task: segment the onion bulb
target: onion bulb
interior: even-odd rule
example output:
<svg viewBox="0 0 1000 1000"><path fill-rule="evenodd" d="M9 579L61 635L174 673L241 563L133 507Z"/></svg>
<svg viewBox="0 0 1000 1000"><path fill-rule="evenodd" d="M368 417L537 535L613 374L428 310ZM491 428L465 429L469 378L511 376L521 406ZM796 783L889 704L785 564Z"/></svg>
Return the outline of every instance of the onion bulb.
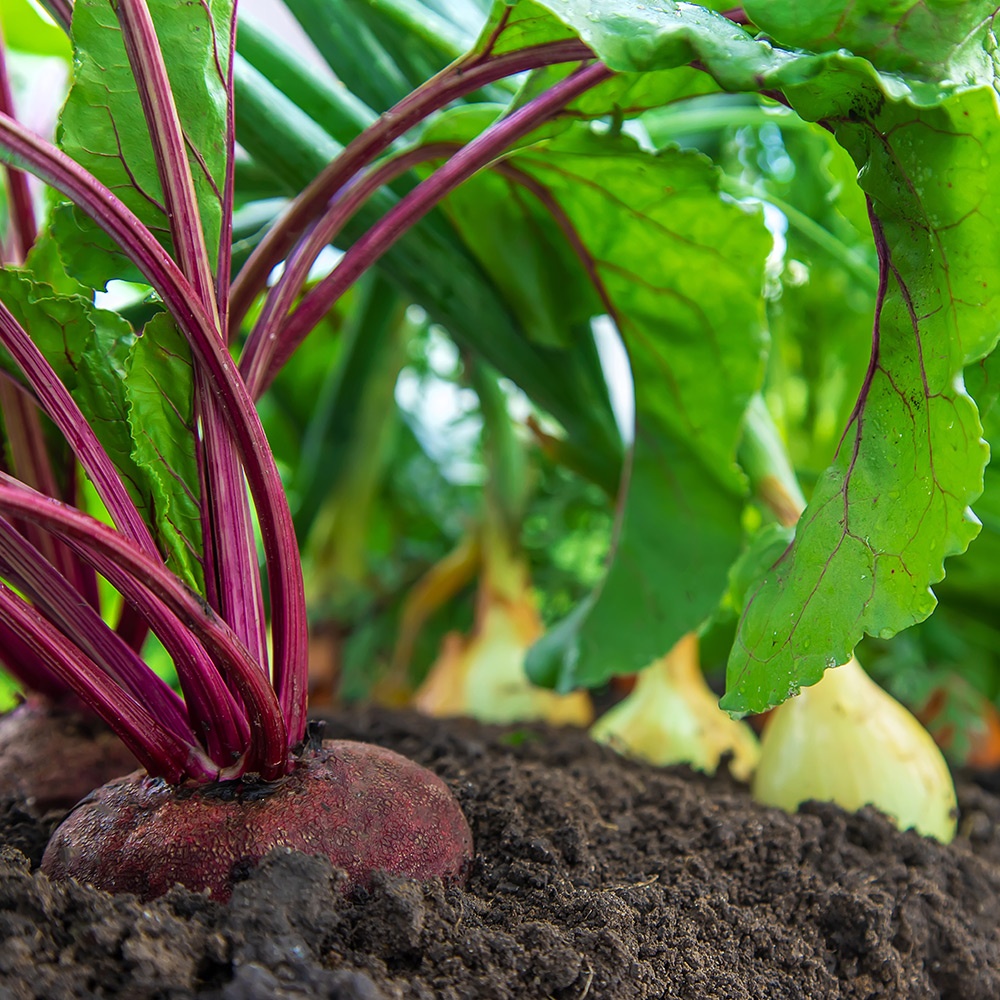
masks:
<svg viewBox="0 0 1000 1000"><path fill-rule="evenodd" d="M527 651L544 632L531 586L526 560L511 553L502 540L494 536L483 545L484 566L479 585L474 629L467 637L454 632L446 636L439 656L414 697L414 707L425 714L438 717L467 716L484 722L501 724L542 720L555 725L588 726L594 717L590 697L584 690L565 695L532 685L523 667Z"/></svg>
<svg viewBox="0 0 1000 1000"><path fill-rule="evenodd" d="M756 765L759 754L759 743L749 726L733 719L718 707L718 698L707 685L699 665L697 636L692 633L682 638L667 655L656 660L638 675L636 686L628 696L599 719L591 729L592 737L624 754L661 766L683 763L703 772L714 773L724 755L731 754L729 769L736 778L748 780Z"/></svg>
<svg viewBox="0 0 1000 1000"><path fill-rule="evenodd" d="M772 712L763 736L761 757L751 788L756 801L793 811L806 800L832 801L850 811L871 804L890 817L900 829L912 828L947 844L955 835L957 806L953 780L941 751L915 717L869 678L854 657L846 665L828 670L820 681L779 706Z"/></svg>

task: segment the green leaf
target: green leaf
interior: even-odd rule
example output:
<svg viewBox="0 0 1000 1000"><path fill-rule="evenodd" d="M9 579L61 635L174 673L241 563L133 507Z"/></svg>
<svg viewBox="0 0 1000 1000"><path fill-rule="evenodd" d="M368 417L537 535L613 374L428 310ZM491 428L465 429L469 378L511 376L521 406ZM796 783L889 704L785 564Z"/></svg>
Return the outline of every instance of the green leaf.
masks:
<svg viewBox="0 0 1000 1000"><path fill-rule="evenodd" d="M654 72L697 63L726 91L785 92L801 115L809 120L864 114L887 96L897 99L908 98L913 104L934 105L959 88L992 83L996 77L993 56L996 44L988 30L977 31L968 43L968 51L956 50L952 53L961 71L954 79L913 76L904 80L895 74L879 75L868 62L840 50L821 55L780 49L765 39L754 38L743 28L711 10L688 3L662 0L655 4L637 4L629 0L603 0L598 16L589 0L539 0L529 5L533 13L541 5L584 40L610 68L622 72ZM799 15L809 4L778 4ZM555 30L536 21L535 35ZM947 39L941 49L951 53ZM877 27L874 19L868 26L873 32ZM886 22L895 25L890 12Z"/></svg>
<svg viewBox="0 0 1000 1000"><path fill-rule="evenodd" d="M59 249L59 244L50 228L40 232L25 261L24 268L39 283L51 286L54 291L62 295L81 296L92 300L93 294L91 288L82 284L66 273Z"/></svg>
<svg viewBox="0 0 1000 1000"><path fill-rule="evenodd" d="M612 65L619 73L571 102L564 114L569 117L585 119L613 116L619 119L632 118L647 110L702 93L717 92L719 87L710 75L685 65L686 59L669 63L670 70L627 72L633 67ZM580 26L581 22L602 20L607 4L602 4L600 15L595 14L594 4L588 4L582 18L573 16L575 10L562 4L558 8L541 0L497 0L473 52L500 54L536 45L578 37L590 41ZM574 71L578 64L566 63L542 68L531 73L518 95L516 104L521 105L542 93ZM605 52L601 56L611 65ZM642 11L641 5L635 5L636 10Z"/></svg>
<svg viewBox="0 0 1000 1000"><path fill-rule="evenodd" d="M612 70L627 72L647 72L674 68L698 61L711 67L712 75L723 88L729 90L759 89L760 84L751 83L757 71L775 67L780 60L794 61L797 57L789 53L781 54L765 43L756 41L744 29L718 14L695 4L662 0L654 4L638 4L631 0L602 0L599 9L587 0L538 0L538 6L546 9L593 49Z"/></svg>
<svg viewBox="0 0 1000 1000"><path fill-rule="evenodd" d="M83 296L58 294L48 285L35 282L26 272L10 268L0 271L0 297L29 335L75 400L119 472L131 496L172 569L191 587L202 590L201 567L191 553L200 551L200 522L189 523L191 506L197 511L200 490L195 455L191 398L192 382L189 351L180 336L169 331L149 342L135 336L130 326L114 313L97 309ZM164 322L153 321L154 331L163 331ZM10 369L13 364L8 357L3 366ZM137 399L142 410L132 411Z"/></svg>
<svg viewBox="0 0 1000 1000"><path fill-rule="evenodd" d="M640 670L710 614L725 587L728 569L740 550L744 484L733 463L744 411L762 378L765 337L761 291L765 258L772 244L758 212L746 210L720 196L718 171L701 155L672 149L658 155L645 152L625 137L603 136L581 129L514 156L510 162L541 184L548 197L566 214L590 258L629 352L635 391L636 423L631 482L608 574L589 611L576 614L573 625L561 628L562 645L551 640L528 657L534 677L567 689L574 683L596 684L614 673Z"/></svg>
<svg viewBox="0 0 1000 1000"><path fill-rule="evenodd" d="M9 268L0 271L0 296L44 356L90 421L104 448L122 471L129 465L130 447L125 419L126 407L121 380L126 359L134 338L132 329L115 314L94 308L83 296L58 294L50 285L37 282L25 271ZM8 357L4 366L16 371Z"/></svg>
<svg viewBox="0 0 1000 1000"><path fill-rule="evenodd" d="M536 45L578 37L594 48L614 70L643 72L684 65L693 60L683 57L683 40L678 47L677 38L692 37L692 31L709 40L715 31L722 43L735 37L749 40L749 35L726 19L709 11L728 8L727 2L697 5L664 0L654 5L644 5L625 0L604 0L598 5L580 0L495 0L488 19L472 51L477 54L501 54Z"/></svg>
<svg viewBox="0 0 1000 1000"><path fill-rule="evenodd" d="M680 67L664 71L640 73L618 73L610 79L588 91L569 105L559 117L584 120L610 117L616 122L634 118L651 109L656 109L700 95L719 92L719 87L709 75L691 67ZM575 63L547 67L532 73L517 96L517 104L522 104L544 92L576 69Z"/></svg>
<svg viewBox="0 0 1000 1000"><path fill-rule="evenodd" d="M237 52L313 121L325 129L339 144L346 145L361 131L375 121L377 115L344 85L316 72L314 67L304 62L296 49L275 35L269 26L241 14L237 38Z"/></svg>
<svg viewBox="0 0 1000 1000"><path fill-rule="evenodd" d="M143 275L108 235L72 204L63 202L53 208L48 233L58 248L58 253L69 276L89 289L104 289L110 280L143 281Z"/></svg>
<svg viewBox="0 0 1000 1000"><path fill-rule="evenodd" d="M963 367L992 350L999 332L990 305L996 279L998 203L990 171L999 154L992 36L976 37L960 59L966 74L958 81L880 74L869 62L841 51L820 56L777 49L708 12L685 4L634 5L624 0L610 0L593 19L581 0L545 3L617 70L657 70L696 58L726 90L781 91L804 119L825 121L851 155L886 237L887 295L879 319L871 368L838 458L820 480L791 547L750 596L729 665L724 706L735 712L763 710L818 679L826 667L845 662L863 632L888 636L928 616L935 602L929 586L943 577L943 558L965 549L978 527L967 506L980 493L986 455L974 406L957 379ZM934 50L944 58L959 59L947 39Z"/></svg>
<svg viewBox="0 0 1000 1000"><path fill-rule="evenodd" d="M579 340L593 342L586 330L574 338L574 350L550 348L531 341L498 291L440 212L432 212L388 250L377 265L403 292L420 305L464 347L477 351L566 427L583 450L590 476L611 487L617 482L621 448L604 388L596 392L593 360L576 346ZM339 150L337 143L265 80L244 59L236 59L237 138L250 154L267 164L293 193L308 184ZM351 220L337 244L347 246L398 200L392 192L382 188Z"/></svg>
<svg viewBox="0 0 1000 1000"><path fill-rule="evenodd" d="M11 49L43 56L57 56L69 62L70 48L64 32L29 0L5 0L0 9L0 24L6 45Z"/></svg>
<svg viewBox="0 0 1000 1000"><path fill-rule="evenodd" d="M618 316L636 379L637 413L650 415L678 441L697 441L698 458L723 485L740 487L733 460L745 405L761 380L766 339L760 295L764 260L772 242L758 210L735 205L720 195L718 171L701 155L669 148L658 155L641 150L632 140L578 129L542 147L521 152L510 162L538 181L568 216L595 263L596 272ZM658 374L647 399L638 372ZM640 438L644 425L640 420L636 434Z"/></svg>
<svg viewBox="0 0 1000 1000"><path fill-rule="evenodd" d="M60 143L63 149L111 189L157 237L168 252L172 249L155 158L113 6L105 0L76 0L73 18L74 82L60 119ZM203 3L190 3L185 0L159 0L150 6L189 151L189 157L206 243L213 266L218 253L226 157L226 72L233 0L207 0ZM119 257L108 257L108 241L93 223L74 210L78 232L61 238L62 253L71 274L100 288L111 278L130 276Z"/></svg>
<svg viewBox="0 0 1000 1000"><path fill-rule="evenodd" d="M712 614L725 588L727 571L738 554L742 538L740 518L744 500L738 489L724 489L691 451L665 437L650 434L645 444L637 442L625 514L605 578L586 616L576 621L574 630L560 653L561 675L555 685L561 690L602 683L614 674L629 673L642 669ZM529 670L540 670L543 662L529 653Z"/></svg>
<svg viewBox="0 0 1000 1000"><path fill-rule="evenodd" d="M380 113L386 110L407 94L411 87L405 75L362 18L362 10L347 0L285 0L285 4L336 75L369 107Z"/></svg>
<svg viewBox="0 0 1000 1000"><path fill-rule="evenodd" d="M748 0L743 7L755 24L782 45L824 53L843 48L868 59L879 69L917 74L958 83L989 79L993 76L996 42L992 38L997 5L985 2L956 2L952 0L863 0L847 4L840 0L812 0L795 3L775 3L770 0Z"/></svg>
<svg viewBox="0 0 1000 1000"><path fill-rule="evenodd" d="M145 325L142 335L135 340L126 363L124 388L129 407L128 424L133 444L131 456L143 475L154 513L156 534L170 566L185 582L199 592L203 591L201 514L199 505L200 483L195 444L194 384L190 347L168 313L160 312Z"/></svg>
<svg viewBox="0 0 1000 1000"><path fill-rule="evenodd" d="M489 17L471 53L498 55L553 41L572 39L577 35L571 28L555 19L542 3L527 0L511 3L506 0L495 0Z"/></svg>
<svg viewBox="0 0 1000 1000"><path fill-rule="evenodd" d="M549 346L566 348L572 344L574 324L587 320L599 308L580 275L578 263L574 260L557 228L525 204L531 198L515 184L495 174L487 174L463 186L446 202L445 209L467 244L488 272L531 339Z"/></svg>
<svg viewBox="0 0 1000 1000"><path fill-rule="evenodd" d="M788 547L794 536L794 529L777 523L769 523L760 528L752 537L747 547L731 568L729 576L730 585L728 597L732 607L738 609L743 606L747 592L774 563Z"/></svg>
<svg viewBox="0 0 1000 1000"><path fill-rule="evenodd" d="M995 94L985 89L956 94L935 108L916 108L904 101L883 101L863 121L835 121L835 134L855 160L863 186L885 233L886 297L876 323L871 368L836 460L819 481L792 545L750 595L730 662L724 706L733 711L761 710L819 679L826 667L846 662L864 632L887 637L929 616L936 602L929 586L944 577L943 558L964 551L980 527L967 506L980 494L987 455L976 411L959 378L962 368L993 348L1000 330L990 305L998 280L1000 202L991 176L1000 153ZM839 107L844 98L844 78L832 102ZM809 100L815 111L818 91Z"/></svg>
<svg viewBox="0 0 1000 1000"><path fill-rule="evenodd" d="M470 179L444 201L442 208L465 243L486 270L530 339L551 347L572 347L575 327L601 311L600 305L562 231L518 184L493 172L484 171ZM451 142L465 144L500 117L502 109L492 104L457 108L435 120L420 136L423 143ZM524 145L530 145L568 128L569 124L545 127L525 139Z"/></svg>

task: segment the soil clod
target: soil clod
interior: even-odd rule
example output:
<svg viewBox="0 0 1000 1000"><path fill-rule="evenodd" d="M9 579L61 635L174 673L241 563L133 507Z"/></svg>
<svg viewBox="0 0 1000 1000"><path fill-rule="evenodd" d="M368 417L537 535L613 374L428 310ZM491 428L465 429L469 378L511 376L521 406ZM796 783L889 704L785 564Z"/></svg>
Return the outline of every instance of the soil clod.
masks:
<svg viewBox="0 0 1000 1000"><path fill-rule="evenodd" d="M473 828L477 855L468 889L378 875L361 894L348 898L340 888L342 876L325 860L276 851L238 883L227 906L178 888L147 904L74 884L54 885L32 868L38 857L27 813L10 802L0 810L1 842L13 848L0 854L0 997L19 1000L103 997L328 1000L631 1000L639 998L767 1000L993 1000L1000 995L1000 799L978 784L960 786L960 835L950 847L895 829L872 808L850 816L833 806L811 803L795 817L753 805L745 789L723 776L711 779L680 769L660 771L621 759L577 733L533 730L539 738L511 740L499 729L423 720L405 713L331 717L326 736L375 741L413 758L441 775L457 795Z"/></svg>

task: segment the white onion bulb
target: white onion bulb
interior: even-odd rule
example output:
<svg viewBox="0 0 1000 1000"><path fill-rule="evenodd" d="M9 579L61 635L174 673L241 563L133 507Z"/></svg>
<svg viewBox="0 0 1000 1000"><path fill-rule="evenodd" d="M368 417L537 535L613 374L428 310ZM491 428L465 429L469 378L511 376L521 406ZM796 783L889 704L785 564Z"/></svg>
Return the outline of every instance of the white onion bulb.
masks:
<svg viewBox="0 0 1000 1000"><path fill-rule="evenodd" d="M627 755L661 766L683 763L707 773L715 773L723 754L731 754L730 770L738 779L748 780L758 760L759 744L752 730L744 723L735 720L718 707L718 698L707 685L699 665L697 636L692 633L681 639L669 654L657 660L638 675L636 686L628 696L601 717L591 729L591 737Z"/></svg>
<svg viewBox="0 0 1000 1000"><path fill-rule="evenodd" d="M911 828L946 843L954 837L956 826L957 803L953 780L942 753L916 718L870 679L855 658L845 665L828 670L820 681L773 710L762 739L761 756L751 789L756 801L793 811L806 800L831 801L850 811L871 803L891 818L901 830Z"/></svg>

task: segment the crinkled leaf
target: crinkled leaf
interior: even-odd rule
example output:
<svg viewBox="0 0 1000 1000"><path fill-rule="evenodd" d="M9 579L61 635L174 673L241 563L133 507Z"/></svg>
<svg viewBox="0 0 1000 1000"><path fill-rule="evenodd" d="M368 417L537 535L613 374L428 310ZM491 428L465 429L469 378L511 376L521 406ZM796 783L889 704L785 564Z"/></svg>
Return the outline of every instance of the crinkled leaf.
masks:
<svg viewBox="0 0 1000 1000"><path fill-rule="evenodd" d="M821 55L781 51L696 6L665 2L639 6L624 0L608 0L599 18L590 18L582 0L545 0L555 14L578 31L611 66L626 70L667 68L680 58L697 59L725 89L780 91L806 120L825 120L853 158L885 236L888 293L876 327L872 365L837 459L819 482L791 547L750 596L729 665L724 706L738 712L765 709L820 678L825 667L846 661L864 632L888 636L929 615L935 600L928 586L942 578L944 557L964 550L978 529L967 505L980 493L986 456L974 405L961 386L961 368L992 350L999 332L990 306L996 281L998 203L990 173L1000 153L994 73L991 36L977 37L959 59L967 74L957 83L880 74L868 61L842 51ZM947 43L937 48L938 61L949 59Z"/></svg>
<svg viewBox="0 0 1000 1000"><path fill-rule="evenodd" d="M50 228L40 232L24 263L25 270L31 274L36 283L51 286L52 290L63 295L82 296L92 300L93 294L91 288L82 284L66 272L59 249L59 244Z"/></svg>
<svg viewBox="0 0 1000 1000"><path fill-rule="evenodd" d="M570 103L563 115L583 119L613 116L623 119L632 118L648 110L698 94L718 91L719 86L710 75L685 65L685 59L669 63L671 69L648 72L620 72ZM499 54L541 44L576 37L572 27L579 27L579 21L571 17L559 18L554 6L532 0L509 3L504 0L497 0L488 22L481 34L474 51ZM537 70L530 74L517 97L516 104L521 105L544 92L578 68L576 63L562 63ZM586 18L596 22L593 4L587 4ZM631 67L613 66L620 71ZM585 35L581 30L580 37L588 41Z"/></svg>
<svg viewBox="0 0 1000 1000"><path fill-rule="evenodd" d="M879 69L924 75L934 79L963 83L992 77L996 47L992 38L997 9L994 3L947 0L862 0L846 4L843 0L811 0L807 3L776 3L771 0L748 0L743 7L756 25L782 45L818 52L828 52L843 48L864 57Z"/></svg>
<svg viewBox="0 0 1000 1000"><path fill-rule="evenodd" d="M697 35L703 46L717 53L723 63L737 57L761 65L762 51L741 28L705 9L715 5L659 4L650 8L624 0L602 0L599 12L594 4L570 0L548 3L543 0L497 0L473 52L500 54L532 46L579 37L596 49L603 60L619 73L569 104L566 114L583 119L609 116L628 119L650 109L698 94L719 91L720 83L712 76L687 65L696 58L691 40ZM520 105L541 93L576 69L577 64L570 63L541 68L530 75L516 101Z"/></svg>
<svg viewBox="0 0 1000 1000"><path fill-rule="evenodd" d="M1000 157L996 102L991 89L954 95L936 108L915 108L904 102L886 102L862 122L836 122L836 135L854 158L885 235L886 298L876 322L870 370L836 460L819 481L793 544L750 596L730 661L725 706L734 711L759 710L782 700L802 685L816 682L826 667L845 662L864 632L887 637L929 616L936 602L929 586L944 577L943 558L965 550L979 528L968 506L980 493L987 454L974 404L962 388L961 369L993 348L1000 328L990 306L996 284L1000 209L990 170ZM836 101L843 101L843 78Z"/></svg>
<svg viewBox="0 0 1000 1000"><path fill-rule="evenodd" d="M585 0L497 0L473 52L498 54L577 37L592 47L606 64L620 74L581 96L569 108L584 119L616 114L627 118L681 97L718 90L720 85L729 90L749 89L744 84L758 67L771 64L769 47L755 42L743 29L710 10L690 4L667 2L645 5L626 0L602 0L599 7ZM575 68L574 64L552 66L533 73L518 100L522 102L546 89ZM713 77L686 67L689 63L708 54L718 66ZM742 85L729 86L725 66L730 65Z"/></svg>
<svg viewBox="0 0 1000 1000"><path fill-rule="evenodd" d="M880 76L867 61L842 51L820 55L778 48L765 39L755 38L740 26L705 7L672 0L661 0L654 4L637 4L629 0L603 0L598 16L589 0L536 0L565 25L572 28L610 68L622 72L655 72L695 63L706 71L726 91L784 92L794 99L795 108L808 120L864 114L888 96L932 107L960 87L994 82L993 51L996 43L987 29L970 39L968 53L955 49L951 56L963 73L955 81L911 76L905 80L894 74ZM810 3L776 5L799 11L809 8ZM947 60L947 44L942 42L940 56Z"/></svg>
<svg viewBox="0 0 1000 1000"><path fill-rule="evenodd" d="M719 195L717 171L700 155L670 149L657 156L641 151L625 137L599 136L583 128L513 157L514 166L534 179L569 219L586 251L628 348L635 386L636 424L631 482L608 574L590 610L532 654L528 665L538 679L564 687L600 681L613 674L642 668L710 614L725 586L727 571L740 550L743 485L733 463L745 406L762 379L765 338L761 292L764 264L771 242L758 212L749 212Z"/></svg>
<svg viewBox="0 0 1000 1000"><path fill-rule="evenodd" d="M201 589L201 567L187 552L189 544L196 553L200 547L200 525L191 526L177 515L188 497L198 497L199 489L193 434L185 442L177 423L192 425L190 357L178 334L163 343L169 357L151 357L152 346L135 336L130 326L116 314L95 308L82 296L57 294L49 285L38 283L22 270L0 270L0 297L40 350L73 397L121 475L132 498L173 570L193 588ZM165 395L158 403L148 385L161 377ZM135 392L142 396L142 412L133 419L131 410ZM14 365L8 355L2 364L10 371ZM137 384L125 381L131 374Z"/></svg>
<svg viewBox="0 0 1000 1000"><path fill-rule="evenodd" d="M695 4L666 0L640 5L631 0L603 0L598 8L587 0L538 0L538 6L544 7L561 22L572 29L613 70L627 72L651 72L683 66L695 61L711 66L712 75L723 88L729 90L758 89L759 84L750 83L756 70L774 69L781 58L794 62L797 57L790 53L779 53L765 43L757 41L742 28L719 14Z"/></svg>
<svg viewBox="0 0 1000 1000"><path fill-rule="evenodd" d="M125 415L126 409L121 378L134 335L129 325L113 313L96 309L82 296L58 294L50 285L36 282L30 274L17 269L0 270L0 297L31 338L90 421L103 446L123 474L135 500L135 477L130 467L130 446ZM4 366L11 370L14 364L8 356Z"/></svg>
<svg viewBox="0 0 1000 1000"><path fill-rule="evenodd" d="M647 6L624 0L601 0L600 4L580 3L575 0L557 0L551 3L544 0L494 0L490 15L473 50L474 54L486 52L498 54L552 41L580 37L589 42L583 25L590 21L596 38L616 34L622 27L625 34L641 34L644 18L647 24L662 24L666 18L692 17L699 19L707 12L730 9L732 5L725 0L706 3L699 6L669 2ZM607 54L602 48L600 57L605 58ZM618 69L640 68L623 66Z"/></svg>
<svg viewBox="0 0 1000 1000"><path fill-rule="evenodd" d="M63 203L54 207L50 220L49 234L59 249L59 255L68 274L89 289L103 289L109 280L144 281L143 275L108 235L72 204Z"/></svg>
<svg viewBox="0 0 1000 1000"><path fill-rule="evenodd" d="M169 252L171 243L155 159L113 5L105 0L76 0L73 18L74 82L60 119L60 142L63 149L111 189L146 224ZM150 8L173 89L178 114L186 139L206 243L213 265L218 251L226 154L225 135L226 97L225 84L232 0L206 0L202 4L180 0L157 0ZM99 288L110 278L130 275L118 255L108 257L108 238L74 209L78 233L70 237L67 219L60 219L64 259L71 274Z"/></svg>
<svg viewBox="0 0 1000 1000"><path fill-rule="evenodd" d="M168 562L181 578L200 591L202 577L199 473L195 448L194 383L190 347L168 313L161 312L146 324L141 337L136 338L126 363L124 388L129 407L128 420L132 442L132 458L143 473L156 515L159 540L166 553Z"/></svg>

